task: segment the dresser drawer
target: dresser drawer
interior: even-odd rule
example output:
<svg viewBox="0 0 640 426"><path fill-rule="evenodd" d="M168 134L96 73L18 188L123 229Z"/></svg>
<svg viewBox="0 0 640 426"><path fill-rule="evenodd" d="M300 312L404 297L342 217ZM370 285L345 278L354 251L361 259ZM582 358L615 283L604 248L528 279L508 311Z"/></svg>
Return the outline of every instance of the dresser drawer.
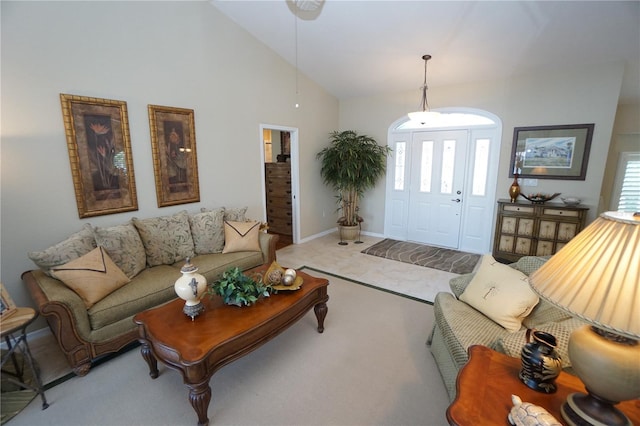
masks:
<svg viewBox="0 0 640 426"><path fill-rule="evenodd" d="M580 213L579 211L574 210L556 209L550 208L546 208L542 211L544 215L550 215L568 217L579 217Z"/></svg>
<svg viewBox="0 0 640 426"><path fill-rule="evenodd" d="M290 221L291 221L292 216L292 212L290 208L289 210L278 208L268 208L267 210L267 214L268 218L277 218L286 219Z"/></svg>
<svg viewBox="0 0 640 426"><path fill-rule="evenodd" d="M268 217L269 232L276 233L286 235L292 235L292 223L291 219L287 219L274 217Z"/></svg>
<svg viewBox="0 0 640 426"><path fill-rule="evenodd" d="M292 210L291 209L292 202L290 197L286 197L276 196L270 193L267 197L267 209L276 208L288 210Z"/></svg>
<svg viewBox="0 0 640 426"><path fill-rule="evenodd" d="M291 172L289 164L268 163L266 164L265 173L267 178L284 179L290 178Z"/></svg>
<svg viewBox="0 0 640 426"><path fill-rule="evenodd" d="M530 207L515 205L504 205L503 208L505 212L511 212L526 213L533 214L534 212L534 207Z"/></svg>

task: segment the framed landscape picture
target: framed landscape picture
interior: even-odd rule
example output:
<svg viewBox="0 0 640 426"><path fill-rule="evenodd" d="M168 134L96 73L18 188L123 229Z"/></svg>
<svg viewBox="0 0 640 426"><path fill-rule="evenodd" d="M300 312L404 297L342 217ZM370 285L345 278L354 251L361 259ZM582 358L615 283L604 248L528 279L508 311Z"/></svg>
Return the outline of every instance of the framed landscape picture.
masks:
<svg viewBox="0 0 640 426"><path fill-rule="evenodd" d="M197 159L194 116L194 111L190 109L152 105L148 105L149 120L151 135L153 161L158 207L161 207L200 201Z"/></svg>
<svg viewBox="0 0 640 426"><path fill-rule="evenodd" d="M78 211L80 218L138 210L126 101L122 101L64 94L60 94L64 125Z"/></svg>
<svg viewBox="0 0 640 426"><path fill-rule="evenodd" d="M542 126L534 127L514 127L514 133L509 176L513 177L515 173L524 178L579 180L585 180L591 143L593 134L594 124L579 124L575 125Z"/></svg>

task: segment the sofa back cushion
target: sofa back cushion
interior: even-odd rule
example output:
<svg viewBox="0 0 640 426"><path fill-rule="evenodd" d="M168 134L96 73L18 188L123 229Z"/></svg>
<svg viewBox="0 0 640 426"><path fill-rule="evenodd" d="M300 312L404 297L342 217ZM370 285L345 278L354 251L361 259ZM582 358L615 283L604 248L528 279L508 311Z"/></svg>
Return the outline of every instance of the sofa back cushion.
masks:
<svg viewBox="0 0 640 426"><path fill-rule="evenodd" d="M224 221L232 221L243 222L247 220L246 216L246 212L249 208L245 206L246 207L234 208L224 208Z"/></svg>
<svg viewBox="0 0 640 426"><path fill-rule="evenodd" d="M189 223L188 212L182 211L170 216L166 216L144 219L133 218L132 221L138 231L145 249L147 266L151 267L159 265L171 265L185 258L194 256L194 245Z"/></svg>
<svg viewBox="0 0 640 426"><path fill-rule="evenodd" d="M95 227L93 230L96 242L98 246L102 246L107 252L116 265L130 278L134 277L146 267L146 255L144 246L137 230L131 222L125 224L108 227Z"/></svg>
<svg viewBox="0 0 640 426"><path fill-rule="evenodd" d="M219 209L208 210L198 213L190 215L189 218L194 245L194 250L197 255L217 253L221 253L224 247L224 208L217 208Z"/></svg>
<svg viewBox="0 0 640 426"><path fill-rule="evenodd" d="M50 269L64 264L72 260L80 257L88 253L97 247L93 232L90 224L85 224L81 230L73 234L66 239L42 251L33 251L28 253L28 257L49 276L53 277Z"/></svg>

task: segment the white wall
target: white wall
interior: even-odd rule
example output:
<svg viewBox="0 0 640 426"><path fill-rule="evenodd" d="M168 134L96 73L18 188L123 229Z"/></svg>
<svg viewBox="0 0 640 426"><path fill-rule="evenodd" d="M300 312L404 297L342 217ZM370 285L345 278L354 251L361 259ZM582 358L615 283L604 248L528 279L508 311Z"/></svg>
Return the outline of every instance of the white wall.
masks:
<svg viewBox="0 0 640 426"><path fill-rule="evenodd" d="M331 201L330 195L318 181L319 167L314 154L326 145L328 133L338 127L338 101L301 74L299 85L301 109L295 110L295 69L221 14L207 2L11 2L1 1L2 58L1 202L1 279L18 305L32 305L31 300L21 283L20 274L34 266L27 256L27 251L42 250L81 228L84 223L105 226L122 223L134 216L147 217L171 214L180 210L197 211L202 207L227 206L249 206L248 216L262 219L262 207L259 123L269 123L300 128L302 236L308 236L328 229L312 203L304 204L313 194L325 192L325 197ZM59 98L61 93L127 101L139 210L134 212L78 219ZM194 109L201 202L162 208L157 207L147 109L148 103Z"/></svg>
<svg viewBox="0 0 640 426"><path fill-rule="evenodd" d="M623 65L619 63L607 63L583 69L556 71L539 70L533 74L502 81L487 82L451 87L433 87L428 92L431 108L454 107L468 107L482 109L497 115L502 120L503 130L497 189L497 198L508 198L507 192L512 180L508 176L514 127L549 125L595 123L586 181L550 180L538 179L538 187L522 187L524 192L560 193L579 197L591 208L588 221L592 220L597 216L601 188L623 74ZM413 92L366 98L352 99L340 102L340 130L353 129L372 136L381 144L385 144L389 125L410 111L417 109L420 97L419 89ZM364 229L369 232L384 233L384 182L380 181L376 188L364 195L360 214L365 218Z"/></svg>

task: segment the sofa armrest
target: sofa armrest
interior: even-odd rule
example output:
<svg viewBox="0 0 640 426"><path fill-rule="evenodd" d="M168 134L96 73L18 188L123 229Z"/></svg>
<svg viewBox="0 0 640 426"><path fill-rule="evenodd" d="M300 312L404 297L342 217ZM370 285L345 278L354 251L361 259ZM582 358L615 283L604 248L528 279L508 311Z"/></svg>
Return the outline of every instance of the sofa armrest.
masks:
<svg viewBox="0 0 640 426"><path fill-rule="evenodd" d="M439 328L450 354L459 370L468 360L468 348L475 344L489 346L497 339L507 334L509 332L464 302L458 300L450 293L441 292L436 295L434 303L434 309L436 325Z"/></svg>
<svg viewBox="0 0 640 426"><path fill-rule="evenodd" d="M263 259L265 264L270 264L276 260L276 244L280 236L274 234L270 234L263 232L259 232L259 241L261 250L263 255Z"/></svg>
<svg viewBox="0 0 640 426"><path fill-rule="evenodd" d="M67 287L60 281L46 275L40 270L33 270L22 273L22 279L27 288L39 311L47 320L54 335L65 352L72 352L78 350L78 345L83 346L88 339L91 331L87 310L81 298L73 291Z"/></svg>

